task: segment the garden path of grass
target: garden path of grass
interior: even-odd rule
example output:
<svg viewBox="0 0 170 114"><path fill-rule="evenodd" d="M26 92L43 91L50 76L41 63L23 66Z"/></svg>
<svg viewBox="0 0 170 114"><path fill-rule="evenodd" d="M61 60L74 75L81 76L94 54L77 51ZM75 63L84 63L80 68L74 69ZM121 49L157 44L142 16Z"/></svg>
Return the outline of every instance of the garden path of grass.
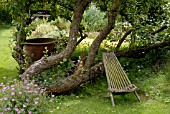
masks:
<svg viewBox="0 0 170 114"><path fill-rule="evenodd" d="M0 80L3 80L4 75L5 76L9 79L17 77L18 72L16 68L17 65L16 61L12 58L11 53L10 44L10 40L12 40L12 30L11 26L3 26L3 28L1 24L0 27Z"/></svg>

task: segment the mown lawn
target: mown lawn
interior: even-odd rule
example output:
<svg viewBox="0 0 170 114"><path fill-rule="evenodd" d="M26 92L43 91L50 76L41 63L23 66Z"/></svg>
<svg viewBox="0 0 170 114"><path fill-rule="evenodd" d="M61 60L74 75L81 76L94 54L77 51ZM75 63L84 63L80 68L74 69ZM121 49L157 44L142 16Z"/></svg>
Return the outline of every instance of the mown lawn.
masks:
<svg viewBox="0 0 170 114"><path fill-rule="evenodd" d="M5 25L0 25L0 77L1 81L3 78L1 78L5 76L10 79L16 77L18 73L17 68L16 70L17 65L16 61L12 58L11 54L11 50L10 48L11 44L10 41L12 41L12 27L9 25L3 26Z"/></svg>
<svg viewBox="0 0 170 114"><path fill-rule="evenodd" d="M106 80L102 79L98 79L97 84L85 84L83 90L82 88L82 92L77 95L63 96L59 99L57 108L54 108L54 114L57 113L62 114L64 111L64 114L116 114L169 114L170 112L170 84L167 80L167 79L170 75L165 73L166 72L160 72L159 74L155 74L151 76L145 81L140 82L137 84L140 89L138 92L142 101L138 102L134 94L133 93L129 94L127 94L124 96L114 96L116 105L115 108L111 107L111 103L110 98L106 98L102 97L109 92L106 90L107 86Z"/></svg>
<svg viewBox="0 0 170 114"><path fill-rule="evenodd" d="M64 95L56 97L56 103L48 110L51 110L53 114L170 114L170 64L167 63L166 67L157 73L153 73L147 69L143 69L139 72L147 72L150 74L146 76L148 77L142 75L142 73L135 72L131 73L128 74L131 75L135 74L139 78L133 79L135 83L139 88L139 92L138 90L139 96L140 96L142 101L138 102L134 94L133 93L123 96L119 95L114 97L115 99L116 106L113 108L111 104L110 98L104 97L108 92L106 88L107 88L107 84L106 80L104 76L101 77L96 80L96 83L87 83L76 89L76 93L74 90L74 94L70 93L68 95ZM14 78L17 78L18 74L18 70L16 68L17 64L13 58L11 56L11 50L9 46L12 34L11 29L12 31L12 27L8 26L1 26L0 29L0 65L0 82L4 82L4 81L3 77L6 76L8 80L10 80Z"/></svg>

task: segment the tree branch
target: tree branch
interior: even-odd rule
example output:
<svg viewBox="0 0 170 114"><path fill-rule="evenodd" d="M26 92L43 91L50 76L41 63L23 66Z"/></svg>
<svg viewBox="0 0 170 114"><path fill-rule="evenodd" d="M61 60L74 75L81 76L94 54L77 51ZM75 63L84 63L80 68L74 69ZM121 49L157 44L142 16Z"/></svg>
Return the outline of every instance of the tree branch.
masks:
<svg viewBox="0 0 170 114"><path fill-rule="evenodd" d="M165 24L164 26L163 26L157 30L152 32L151 31L151 35L154 35L168 28L167 27Z"/></svg>
<svg viewBox="0 0 170 114"><path fill-rule="evenodd" d="M115 26L115 22L117 17L117 13L120 3L121 0L115 0L115 3L114 1L113 5L108 14L108 23L105 27L105 28L101 30L99 34L96 38L91 45L89 52L88 57L85 64L85 67L89 69L93 64L99 49L101 43L107 36L114 27Z"/></svg>
<svg viewBox="0 0 170 114"><path fill-rule="evenodd" d="M137 58L141 58L145 57L146 54L151 50L161 48L168 46L170 46L170 40L162 42L161 43L151 44L147 46L144 46L133 49L129 51L122 51L116 52L116 54L118 57L122 57Z"/></svg>
<svg viewBox="0 0 170 114"><path fill-rule="evenodd" d="M122 44L123 42L126 38L132 31L130 28L129 30L127 30L125 34L123 36L119 41L115 49L115 52L117 52Z"/></svg>
<svg viewBox="0 0 170 114"><path fill-rule="evenodd" d="M74 13L73 20L70 27L69 40L66 48L60 53L56 55L50 56L46 58L41 58L40 60L33 62L35 63L31 65L24 73L19 76L22 80L27 79L28 79L33 76L33 75L38 74L40 73L46 69L58 64L59 62L65 58L69 58L74 51L77 43L77 38L78 32L82 18L84 12L86 8L91 1L92 0L78 0L76 6Z"/></svg>

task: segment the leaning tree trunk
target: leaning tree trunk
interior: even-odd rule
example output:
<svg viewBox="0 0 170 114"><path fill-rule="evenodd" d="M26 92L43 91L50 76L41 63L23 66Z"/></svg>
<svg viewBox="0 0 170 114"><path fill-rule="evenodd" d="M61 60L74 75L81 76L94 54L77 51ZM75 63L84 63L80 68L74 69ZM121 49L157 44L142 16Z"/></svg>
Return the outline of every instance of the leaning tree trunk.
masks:
<svg viewBox="0 0 170 114"><path fill-rule="evenodd" d="M36 74L38 74L45 70L46 69L58 64L59 62L65 58L69 58L74 51L77 43L77 40L78 32L82 18L84 12L86 8L91 1L92 0L78 0L76 6L74 13L73 19L71 24L69 36L69 39L66 49L64 50L60 53L56 55L50 56L46 58L43 58L35 62L22 74L21 73L20 78L23 79L21 80L28 79Z"/></svg>
<svg viewBox="0 0 170 114"><path fill-rule="evenodd" d="M48 87L47 86L47 91L48 93L52 93L59 94L67 91L87 81L93 77L93 78L100 74L104 71L103 65L101 65L102 63L99 64L92 67L93 64L99 49L100 45L102 42L107 36L113 28L114 28L117 15L117 11L120 4L120 0L117 0L113 5L110 11L109 10L108 19L108 23L104 29L100 31L99 35L96 38L93 42L90 48L87 60L86 59L85 66L81 69L79 69L76 73L72 75L67 78L63 79L59 84L55 84ZM92 75L94 76L91 76Z"/></svg>
<svg viewBox="0 0 170 114"><path fill-rule="evenodd" d="M108 23L105 27L105 28L101 30L99 34L93 42L91 46L89 51L87 60L85 64L85 67L89 69L93 64L99 49L100 45L102 42L107 36L115 26L116 16L117 18L117 13L120 3L121 0L117 0L113 3L113 7L112 5L111 9L108 14Z"/></svg>

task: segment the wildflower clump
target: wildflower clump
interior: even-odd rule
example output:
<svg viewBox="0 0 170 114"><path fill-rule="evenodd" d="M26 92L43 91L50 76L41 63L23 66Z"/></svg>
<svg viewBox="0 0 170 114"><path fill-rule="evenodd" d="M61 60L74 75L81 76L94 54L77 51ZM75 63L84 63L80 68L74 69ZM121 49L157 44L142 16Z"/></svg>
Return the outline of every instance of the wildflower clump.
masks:
<svg viewBox="0 0 170 114"><path fill-rule="evenodd" d="M5 113L24 114L28 114L41 113L45 111L49 108L51 102L52 104L53 102L53 98L47 97L45 94L45 89L42 89L38 87L38 85L32 82L27 83L29 82L27 81L23 82L16 80L12 81L8 82L10 83L3 84L5 83L0 83L0 104L0 113Z"/></svg>

